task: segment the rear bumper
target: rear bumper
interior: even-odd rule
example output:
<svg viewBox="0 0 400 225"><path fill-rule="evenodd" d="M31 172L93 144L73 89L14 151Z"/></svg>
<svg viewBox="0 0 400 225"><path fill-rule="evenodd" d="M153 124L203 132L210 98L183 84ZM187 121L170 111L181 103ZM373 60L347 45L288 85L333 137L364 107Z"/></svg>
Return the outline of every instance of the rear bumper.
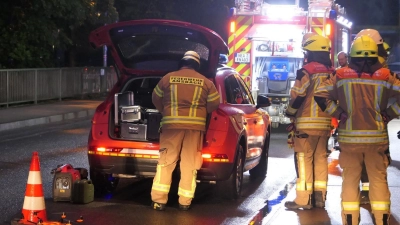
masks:
<svg viewBox="0 0 400 225"><path fill-rule="evenodd" d="M136 176L143 177L153 177L155 176L158 159L149 159L128 157L114 156L108 156L93 154L88 154L89 163L90 169L96 172L111 174L119 174ZM203 162L202 167L198 172L197 176L197 180L204 181L215 181L226 180L230 177L233 167L233 163Z"/></svg>

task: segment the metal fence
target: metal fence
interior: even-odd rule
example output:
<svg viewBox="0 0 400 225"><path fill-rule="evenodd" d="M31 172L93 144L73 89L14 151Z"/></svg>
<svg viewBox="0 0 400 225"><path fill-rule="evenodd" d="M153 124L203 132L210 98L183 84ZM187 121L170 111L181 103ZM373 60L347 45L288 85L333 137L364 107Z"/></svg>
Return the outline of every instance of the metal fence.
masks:
<svg viewBox="0 0 400 225"><path fill-rule="evenodd" d="M77 97L87 94L102 93L109 91L113 86L117 80L116 74L113 68L93 67L84 67L82 68L50 68L28 69L18 69L0 70L0 106L7 106L14 104L32 102L36 104L40 101L56 99L61 100L64 98Z"/></svg>

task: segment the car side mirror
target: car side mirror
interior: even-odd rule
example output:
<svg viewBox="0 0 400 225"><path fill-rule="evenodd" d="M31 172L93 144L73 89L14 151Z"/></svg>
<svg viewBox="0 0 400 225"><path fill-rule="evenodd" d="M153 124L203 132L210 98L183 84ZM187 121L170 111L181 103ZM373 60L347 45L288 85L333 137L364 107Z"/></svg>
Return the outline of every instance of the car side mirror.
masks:
<svg viewBox="0 0 400 225"><path fill-rule="evenodd" d="M260 108L271 106L271 100L266 96L262 95L258 95L257 98L257 103L256 107L257 109Z"/></svg>

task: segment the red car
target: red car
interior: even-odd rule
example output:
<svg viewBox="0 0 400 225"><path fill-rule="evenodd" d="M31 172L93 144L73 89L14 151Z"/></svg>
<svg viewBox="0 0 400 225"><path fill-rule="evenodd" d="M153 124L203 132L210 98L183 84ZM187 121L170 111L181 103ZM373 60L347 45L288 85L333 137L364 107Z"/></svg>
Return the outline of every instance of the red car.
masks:
<svg viewBox="0 0 400 225"><path fill-rule="evenodd" d="M248 88L235 70L219 63L220 54L228 54L228 49L226 44L217 33L207 28L186 22L163 20L137 20L116 23L99 28L91 33L89 39L94 48L106 45L112 54L119 79L104 102L99 105L93 118L88 141L88 155L90 170L90 176L97 190L113 190L118 183L119 178L134 177L153 177L156 172L156 166L159 155L159 130L161 115L155 108L151 99L152 91L163 75L178 69L179 62L185 52L192 49L201 55L201 73L214 82L221 96L221 103L218 109L208 116L207 129L202 152L203 164L197 176L198 182L224 182L224 185L228 184L225 191L236 199L240 194L244 172L249 170L252 177L266 177L271 126L269 114L262 108L270 105L270 100L264 96L257 96L257 106Z"/></svg>

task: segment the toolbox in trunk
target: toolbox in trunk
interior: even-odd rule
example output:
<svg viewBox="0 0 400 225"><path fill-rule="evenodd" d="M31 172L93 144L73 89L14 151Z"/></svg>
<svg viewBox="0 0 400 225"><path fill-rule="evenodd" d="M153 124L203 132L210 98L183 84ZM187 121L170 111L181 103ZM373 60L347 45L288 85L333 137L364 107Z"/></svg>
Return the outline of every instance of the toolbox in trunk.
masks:
<svg viewBox="0 0 400 225"><path fill-rule="evenodd" d="M121 107L121 122L140 122L144 120L144 111L142 107L137 105L133 105L135 106L125 106Z"/></svg>
<svg viewBox="0 0 400 225"><path fill-rule="evenodd" d="M114 96L114 121L115 125L119 125L119 123L121 119L121 108L124 106L130 106L134 105L134 93L131 91L126 91L128 92L120 93L116 93Z"/></svg>
<svg viewBox="0 0 400 225"><path fill-rule="evenodd" d="M78 180L74 182L72 192L73 192L72 197L72 202L75 203L85 204L94 201L94 186L91 180L84 179L82 180Z"/></svg>
<svg viewBox="0 0 400 225"><path fill-rule="evenodd" d="M150 140L155 141L159 140L159 136L160 136L159 132L161 120L162 118L162 114L157 111L159 110L147 110L145 116L147 120L147 139Z"/></svg>
<svg viewBox="0 0 400 225"><path fill-rule="evenodd" d="M143 124L126 123L124 122L122 123L121 124L121 138L125 139L138 140L146 140L147 130L147 125Z"/></svg>

